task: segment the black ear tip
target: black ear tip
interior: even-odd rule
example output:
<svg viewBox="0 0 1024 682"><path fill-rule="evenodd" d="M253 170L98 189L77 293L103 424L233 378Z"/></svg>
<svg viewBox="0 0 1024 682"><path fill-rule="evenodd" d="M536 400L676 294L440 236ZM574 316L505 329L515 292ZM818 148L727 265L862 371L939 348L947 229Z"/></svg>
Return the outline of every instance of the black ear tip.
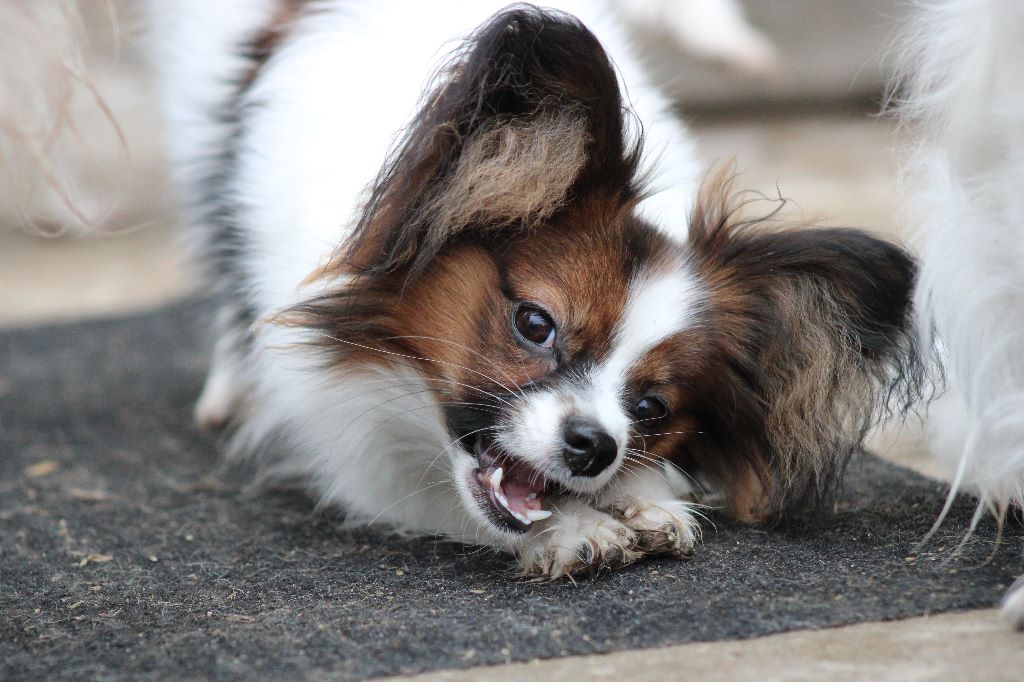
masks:
<svg viewBox="0 0 1024 682"><path fill-rule="evenodd" d="M860 343L862 355L869 358L887 355L899 346L908 333L912 321L913 293L917 277L917 262L906 248L890 240L858 230L840 230L833 235L840 250L842 267L833 269L830 279L837 296L846 306Z"/></svg>
<svg viewBox="0 0 1024 682"><path fill-rule="evenodd" d="M867 258L875 260L880 263L887 262L892 268L892 273L904 273L916 271L916 260L905 247L889 238L857 229L844 229L837 232L848 235L853 243L852 247L860 251Z"/></svg>
<svg viewBox="0 0 1024 682"><path fill-rule="evenodd" d="M576 17L557 10L545 9L532 5L519 4L499 11L478 29L476 40L482 43L489 43L488 37L495 38L499 36L533 43L542 32L550 30L579 32L588 35L592 35ZM557 47L557 45L546 46L538 44L537 48Z"/></svg>
<svg viewBox="0 0 1024 682"><path fill-rule="evenodd" d="M718 230L717 240L708 241L710 248L719 250L718 259L746 274L745 280L762 282L769 289L774 282L804 283L813 289L817 289L841 311L858 341L865 356L885 355L900 344L910 327L914 286L917 278L917 262L902 245L863 230L848 228L805 228L772 232Z"/></svg>

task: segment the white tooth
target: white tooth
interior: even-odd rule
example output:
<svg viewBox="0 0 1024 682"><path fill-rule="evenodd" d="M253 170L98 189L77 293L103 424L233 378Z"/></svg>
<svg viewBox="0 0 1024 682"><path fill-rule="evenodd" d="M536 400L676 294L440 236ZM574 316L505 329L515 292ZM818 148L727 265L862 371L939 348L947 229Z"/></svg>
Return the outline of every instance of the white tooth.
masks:
<svg viewBox="0 0 1024 682"><path fill-rule="evenodd" d="M535 492L531 492L533 493L528 494L525 499L528 500L533 500L537 498L539 493Z"/></svg>
<svg viewBox="0 0 1024 682"><path fill-rule="evenodd" d="M526 515L528 519L528 523L545 519L551 516L553 512L546 510L541 509L539 510L527 510Z"/></svg>
<svg viewBox="0 0 1024 682"><path fill-rule="evenodd" d="M499 467L492 472L489 482L495 497L498 501L512 516L525 525L529 525L535 520L546 518L552 514L548 512L531 510L525 515L516 511L511 509L508 499L501 491L501 483L503 476L503 468ZM528 499L533 499L537 497L537 493L531 493Z"/></svg>
<svg viewBox="0 0 1024 682"><path fill-rule="evenodd" d="M532 522L528 518L517 512L511 509L508 501L506 497L500 493L496 493L496 496L499 501L510 514L515 518L526 525L528 525Z"/></svg>

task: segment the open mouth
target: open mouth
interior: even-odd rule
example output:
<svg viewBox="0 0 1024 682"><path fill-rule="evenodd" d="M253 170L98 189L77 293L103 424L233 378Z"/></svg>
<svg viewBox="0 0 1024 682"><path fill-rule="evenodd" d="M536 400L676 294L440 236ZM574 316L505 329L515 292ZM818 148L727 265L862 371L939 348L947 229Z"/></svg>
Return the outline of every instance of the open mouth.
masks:
<svg viewBox="0 0 1024 682"><path fill-rule="evenodd" d="M511 531L521 533L526 532L533 523L548 518L553 513L542 508L545 494L548 483L544 476L520 459L510 456L483 435L477 437L474 449L478 464L473 473L478 485L477 498L492 522Z"/></svg>

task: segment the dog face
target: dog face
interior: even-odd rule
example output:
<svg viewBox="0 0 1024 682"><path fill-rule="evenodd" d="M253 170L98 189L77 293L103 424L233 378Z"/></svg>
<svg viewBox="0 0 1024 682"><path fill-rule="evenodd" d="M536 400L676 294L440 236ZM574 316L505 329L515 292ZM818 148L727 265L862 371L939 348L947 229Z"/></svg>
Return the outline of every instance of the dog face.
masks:
<svg viewBox="0 0 1024 682"><path fill-rule="evenodd" d="M853 230L795 229L771 232L740 219L725 175L709 180L696 201L687 242L674 242L636 215L644 194L637 173L643 136L630 133L615 72L596 38L573 18L534 9L516 9L494 17L453 57L372 188L356 233L320 276L340 278L345 283L292 310L295 321L323 332L334 362L352 366L396 363L414 366L431 392L452 440L450 469L466 510L498 535L515 536L551 514L547 500L556 495L591 497L632 469L669 463L721 492L734 515L753 521L815 497L827 488L892 392L913 392L913 352L906 326L915 265L903 250Z"/></svg>
<svg viewBox="0 0 1024 682"><path fill-rule="evenodd" d="M468 503L476 501L491 522L508 531L522 531L549 513L542 508L545 493L593 494L615 477L628 457L638 462L658 456L644 450L672 438L667 432L685 434L693 425L678 377L670 376L659 354L676 355L672 349L705 343L707 337L697 332L706 298L684 253L624 210L584 214L569 210L531 234L517 234L459 246L439 256L417 286L410 289L396 310L406 354L427 360L443 381L433 382L449 428L463 447L465 479L458 481ZM687 367L688 380L696 378L698 367Z"/></svg>

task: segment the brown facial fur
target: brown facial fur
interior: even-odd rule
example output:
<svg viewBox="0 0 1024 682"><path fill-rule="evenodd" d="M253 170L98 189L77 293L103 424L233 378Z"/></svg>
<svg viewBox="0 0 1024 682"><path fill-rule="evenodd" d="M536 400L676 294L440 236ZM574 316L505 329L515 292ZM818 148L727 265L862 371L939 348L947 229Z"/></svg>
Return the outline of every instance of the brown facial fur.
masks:
<svg viewBox="0 0 1024 682"><path fill-rule="evenodd" d="M629 207L610 207L594 203L565 211L531 234L513 233L506 236L481 235L475 241L463 238L444 249L423 274L409 281L398 274L373 280L364 288L350 287L295 310L291 321L322 329L331 338L344 338L351 344L335 348L347 360L357 351L360 361L392 362L395 356L369 352L364 347L420 358L429 374L442 374L453 383L445 391L468 390L515 393L520 385L542 381L557 368L566 373L584 364L597 363L610 350L611 336L622 314L632 278L651 261L674 247L630 214ZM551 354L541 353L517 340L510 323L515 305L522 302L536 303L549 312L558 326L556 346Z"/></svg>

